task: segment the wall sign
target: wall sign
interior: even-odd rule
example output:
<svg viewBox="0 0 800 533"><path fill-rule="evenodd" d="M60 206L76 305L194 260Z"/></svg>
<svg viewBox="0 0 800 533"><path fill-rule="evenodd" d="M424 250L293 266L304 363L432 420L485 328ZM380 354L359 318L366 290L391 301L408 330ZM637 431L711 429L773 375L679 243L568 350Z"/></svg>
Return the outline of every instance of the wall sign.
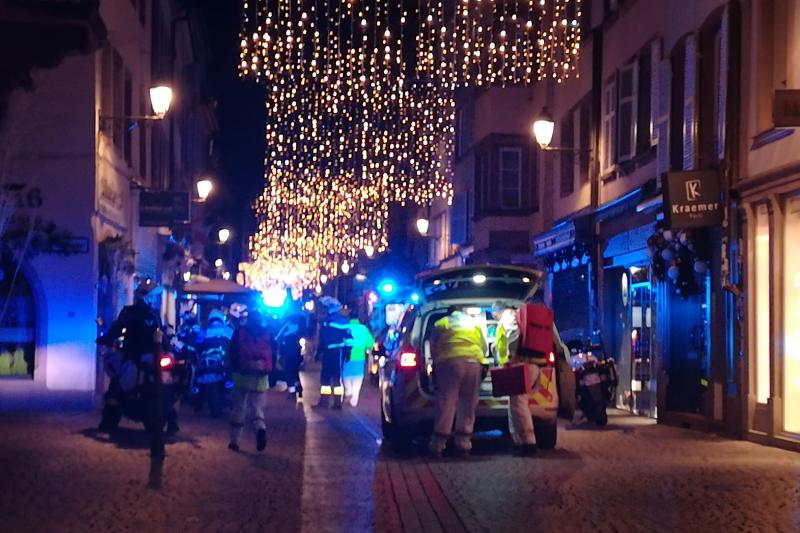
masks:
<svg viewBox="0 0 800 533"><path fill-rule="evenodd" d="M185 192L141 192L139 198L139 226L146 227L154 227L171 226L177 224L189 222L189 194Z"/></svg>
<svg viewBox="0 0 800 533"><path fill-rule="evenodd" d="M706 227L718 225L722 222L723 216L719 175L716 171L688 171L668 173L666 178L665 197L665 215L670 227L680 229Z"/></svg>
<svg viewBox="0 0 800 533"><path fill-rule="evenodd" d="M773 122L776 127L795 127L800 126L800 90L776 90L773 105Z"/></svg>

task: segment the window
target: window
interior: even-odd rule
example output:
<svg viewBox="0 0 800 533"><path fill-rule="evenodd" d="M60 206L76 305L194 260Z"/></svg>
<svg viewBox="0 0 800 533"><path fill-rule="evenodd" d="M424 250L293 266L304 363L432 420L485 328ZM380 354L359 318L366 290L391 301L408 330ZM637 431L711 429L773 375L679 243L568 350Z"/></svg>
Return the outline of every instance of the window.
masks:
<svg viewBox="0 0 800 533"><path fill-rule="evenodd" d="M518 148L499 148L500 197L500 209L520 209L521 203L522 150Z"/></svg>
<svg viewBox="0 0 800 533"><path fill-rule="evenodd" d="M617 161L616 157L617 123L616 119L617 101L617 92L616 81L612 80L606 84L603 93L603 110L602 133L603 140L602 163L603 173L606 174L612 172Z"/></svg>
<svg viewBox="0 0 800 533"><path fill-rule="evenodd" d="M769 213L766 205L760 205L756 207L755 230L755 295L756 349L755 372L756 395L758 403L767 403L770 394L770 251Z"/></svg>
<svg viewBox="0 0 800 533"><path fill-rule="evenodd" d="M618 76L618 135L618 161L626 161L632 159L636 153L637 110L638 70L638 62L634 61L620 68Z"/></svg>
<svg viewBox="0 0 800 533"><path fill-rule="evenodd" d="M794 197L787 200L785 212L784 241L784 279L783 288L784 322L783 326L784 370L783 382L784 388L784 429L789 432L800 433L800 255L796 251L797 244L800 240L800 197Z"/></svg>
<svg viewBox="0 0 800 533"><path fill-rule="evenodd" d="M32 378L35 366L35 327L36 321L35 302L32 290L26 278L21 272L17 272L16 265L10 262L3 262L2 267L3 278L0 282L0 306L4 311L0 327L0 378L10 377L25 378Z"/></svg>
<svg viewBox="0 0 800 533"><path fill-rule="evenodd" d="M775 90L788 89L800 89L800 36L800 6L789 0L760 0L756 5L758 21L757 30L760 34L758 40L757 61L758 131L762 132L773 127L772 116L772 103Z"/></svg>
<svg viewBox="0 0 800 533"><path fill-rule="evenodd" d="M149 174L147 167L148 136L147 133L149 128L143 127L138 128L139 140L139 165L138 172L145 182L148 178ZM146 89L143 88L141 92L139 106L139 113L143 116L148 115L148 110L149 100Z"/></svg>

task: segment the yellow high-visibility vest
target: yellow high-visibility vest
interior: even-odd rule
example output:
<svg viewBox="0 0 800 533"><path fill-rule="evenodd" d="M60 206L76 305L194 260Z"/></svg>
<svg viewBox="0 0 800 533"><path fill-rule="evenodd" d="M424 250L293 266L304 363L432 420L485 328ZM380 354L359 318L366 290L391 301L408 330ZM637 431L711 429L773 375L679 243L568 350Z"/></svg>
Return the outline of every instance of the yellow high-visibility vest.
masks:
<svg viewBox="0 0 800 533"><path fill-rule="evenodd" d="M465 313L458 311L448 316L437 320L434 324L434 333L432 339L432 354L435 362L442 362L459 358L471 358L482 364L487 364L486 353L487 343L482 330L477 321Z"/></svg>

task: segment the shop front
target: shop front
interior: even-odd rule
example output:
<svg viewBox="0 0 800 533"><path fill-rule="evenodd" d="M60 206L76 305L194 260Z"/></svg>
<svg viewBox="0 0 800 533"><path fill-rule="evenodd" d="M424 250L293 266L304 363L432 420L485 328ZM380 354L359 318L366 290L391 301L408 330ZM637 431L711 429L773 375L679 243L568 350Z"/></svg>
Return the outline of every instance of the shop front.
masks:
<svg viewBox="0 0 800 533"><path fill-rule="evenodd" d="M590 341L595 328L595 299L596 275L592 251L593 243L591 216L585 215L559 223L549 231L534 237L533 242L534 256L546 266L548 274L545 286L545 297L553 308L556 324L564 341Z"/></svg>
<svg viewBox="0 0 800 533"><path fill-rule="evenodd" d="M601 286L601 325L607 350L616 357L620 380L615 399L616 406L636 414L682 425L707 426L710 420L721 419L722 385L725 373L717 359L721 359L721 335L712 335L712 324L718 322L721 333L723 317L714 316L716 299L721 291L711 272L719 272L719 227L710 227L704 222L695 227L667 214L672 208L671 201L656 192L639 191L616 205L597 212L596 219L603 264Z"/></svg>
<svg viewBox="0 0 800 533"><path fill-rule="evenodd" d="M747 391L746 414L746 432L748 437L759 442L800 450L800 254L797 247L800 242L800 173L788 174L777 175L772 179L742 186L743 233L746 237L746 292L747 310L745 387Z"/></svg>

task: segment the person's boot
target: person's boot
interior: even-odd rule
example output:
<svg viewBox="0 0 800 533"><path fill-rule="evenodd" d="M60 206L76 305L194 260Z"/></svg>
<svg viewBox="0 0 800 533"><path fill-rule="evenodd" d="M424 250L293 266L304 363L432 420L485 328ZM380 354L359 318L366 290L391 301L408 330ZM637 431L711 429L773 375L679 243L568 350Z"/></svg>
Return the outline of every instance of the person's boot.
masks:
<svg viewBox="0 0 800 533"><path fill-rule="evenodd" d="M267 442L267 435L265 429L262 428L257 431L256 438L256 448L258 451L262 451L266 448Z"/></svg>
<svg viewBox="0 0 800 533"><path fill-rule="evenodd" d="M514 455L518 457L532 457L536 455L537 449L536 444L524 444L515 446Z"/></svg>
<svg viewBox="0 0 800 533"><path fill-rule="evenodd" d="M237 452L240 450L238 443L237 444L234 440L230 441L228 445L228 449L232 451Z"/></svg>
<svg viewBox="0 0 800 533"><path fill-rule="evenodd" d="M332 409L337 410L342 410L343 406L343 400L342 396L336 396L334 399L333 406L332 404Z"/></svg>

